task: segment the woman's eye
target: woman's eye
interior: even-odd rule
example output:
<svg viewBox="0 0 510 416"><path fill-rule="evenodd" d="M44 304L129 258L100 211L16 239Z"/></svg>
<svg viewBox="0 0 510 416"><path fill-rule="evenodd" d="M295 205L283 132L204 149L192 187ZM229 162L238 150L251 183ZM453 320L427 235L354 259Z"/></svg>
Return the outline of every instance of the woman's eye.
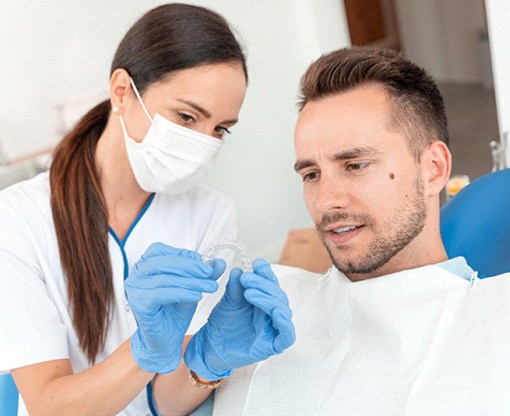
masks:
<svg viewBox="0 0 510 416"><path fill-rule="evenodd" d="M189 124L195 121L195 119L191 115L184 113L177 113L177 115L180 120L183 124Z"/></svg>
<svg viewBox="0 0 510 416"><path fill-rule="evenodd" d="M352 171L357 171L365 168L370 164L367 162L359 162L357 163L349 163L346 167L347 170Z"/></svg>
<svg viewBox="0 0 510 416"><path fill-rule="evenodd" d="M231 134L231 132L228 128L221 126L217 126L215 129L214 134L215 132L215 137L222 139L224 137L225 133L227 134Z"/></svg>

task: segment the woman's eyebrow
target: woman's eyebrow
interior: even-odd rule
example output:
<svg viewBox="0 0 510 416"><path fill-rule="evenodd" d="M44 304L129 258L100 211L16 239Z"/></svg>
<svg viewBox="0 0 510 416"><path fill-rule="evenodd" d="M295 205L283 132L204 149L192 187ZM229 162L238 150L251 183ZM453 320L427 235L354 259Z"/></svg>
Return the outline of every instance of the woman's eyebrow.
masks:
<svg viewBox="0 0 510 416"><path fill-rule="evenodd" d="M205 109L201 106L191 101L186 100L177 98L176 101L186 104L193 108L197 111L199 112L207 118L211 118L211 113ZM232 120L227 120L223 121L223 123L230 124L236 124L238 121L238 119L230 119Z"/></svg>
<svg viewBox="0 0 510 416"><path fill-rule="evenodd" d="M177 98L176 101L178 101L187 105L188 105L196 110L205 116L206 118L210 118L212 114L199 105L191 101L181 99Z"/></svg>

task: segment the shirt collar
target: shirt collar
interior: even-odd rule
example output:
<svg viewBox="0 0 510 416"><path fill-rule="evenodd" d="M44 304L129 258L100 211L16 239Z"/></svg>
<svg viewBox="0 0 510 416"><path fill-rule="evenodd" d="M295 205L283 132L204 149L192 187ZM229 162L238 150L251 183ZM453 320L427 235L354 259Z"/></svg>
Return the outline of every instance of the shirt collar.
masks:
<svg viewBox="0 0 510 416"><path fill-rule="evenodd" d="M436 265L446 270L467 280L470 280L471 276L473 275L474 271L467 263L464 257L454 257L456 258L449 259L443 262L439 263Z"/></svg>

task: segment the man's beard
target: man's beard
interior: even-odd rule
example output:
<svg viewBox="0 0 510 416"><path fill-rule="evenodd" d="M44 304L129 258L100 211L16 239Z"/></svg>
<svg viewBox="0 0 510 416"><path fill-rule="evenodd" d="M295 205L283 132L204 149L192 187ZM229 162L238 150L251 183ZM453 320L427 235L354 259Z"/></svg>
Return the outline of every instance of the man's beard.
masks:
<svg viewBox="0 0 510 416"><path fill-rule="evenodd" d="M383 266L410 243L423 230L427 214L425 202L423 180L418 175L415 182L416 190L414 198L402 207L398 208L394 214L378 228L376 220L369 215L361 214L350 214L340 212L324 216L320 224L316 226L320 237L327 250L332 261L336 268L347 275L356 274L366 274L371 273ZM357 224L363 224L365 228L372 228L376 238L370 243L366 253L355 259L342 258L341 250L349 247L331 247L327 244L323 229L329 224L348 219ZM338 251L334 255L333 250Z"/></svg>

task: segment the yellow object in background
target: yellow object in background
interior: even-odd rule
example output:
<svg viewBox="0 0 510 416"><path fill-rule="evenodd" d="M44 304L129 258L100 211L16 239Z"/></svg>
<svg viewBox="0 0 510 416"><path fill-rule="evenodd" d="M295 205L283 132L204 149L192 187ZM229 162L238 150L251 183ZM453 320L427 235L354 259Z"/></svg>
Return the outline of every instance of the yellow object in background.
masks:
<svg viewBox="0 0 510 416"><path fill-rule="evenodd" d="M470 178L466 175L453 175L448 181L446 185L446 199L449 200L461 190L470 183Z"/></svg>

